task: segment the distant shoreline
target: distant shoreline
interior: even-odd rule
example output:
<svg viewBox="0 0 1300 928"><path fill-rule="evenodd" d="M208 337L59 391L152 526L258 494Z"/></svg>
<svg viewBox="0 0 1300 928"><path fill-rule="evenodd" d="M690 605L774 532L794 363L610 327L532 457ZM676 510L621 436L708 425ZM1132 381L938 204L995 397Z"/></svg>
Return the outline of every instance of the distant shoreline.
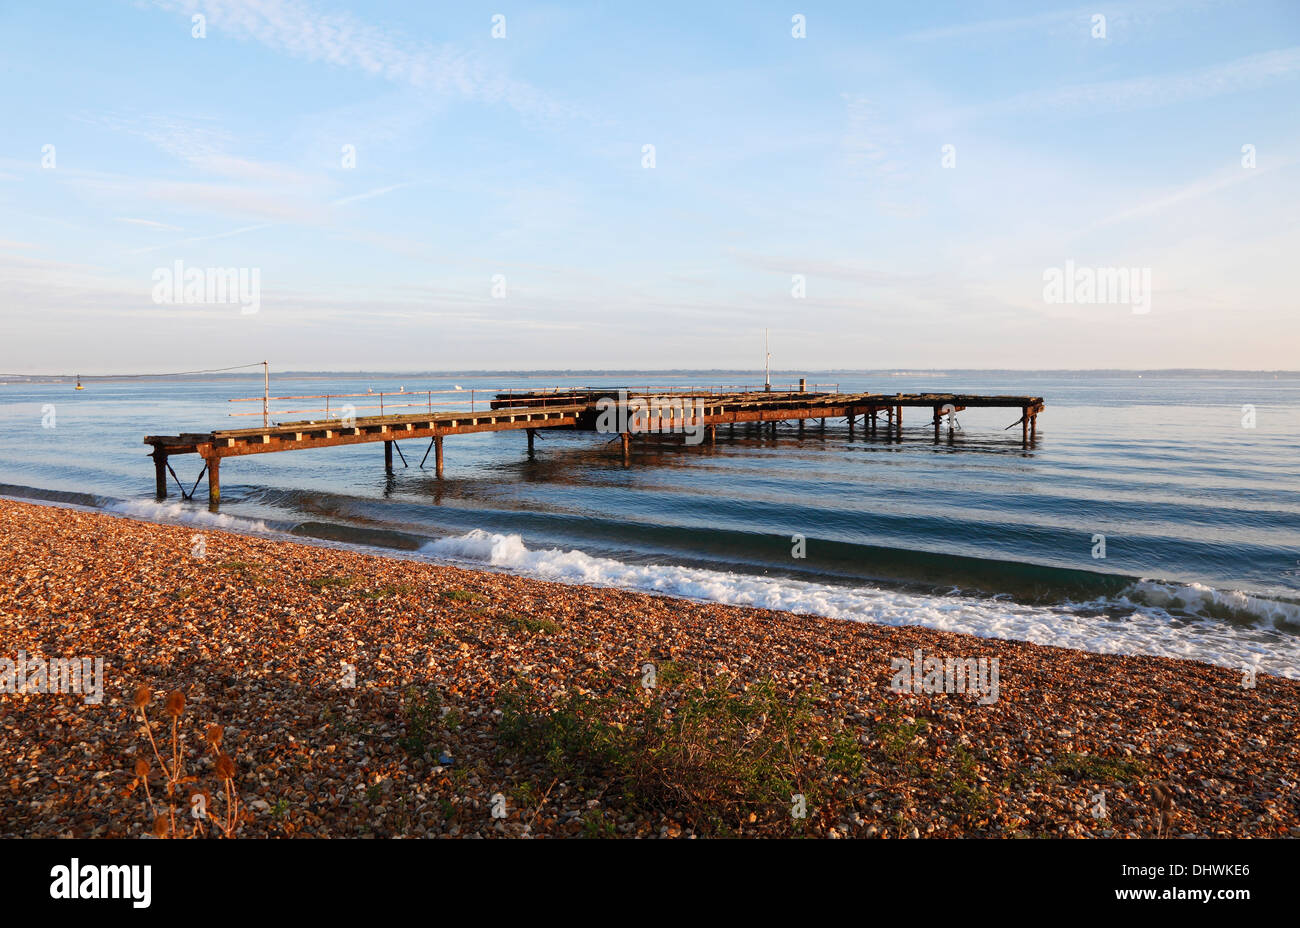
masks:
<svg viewBox="0 0 1300 928"><path fill-rule="evenodd" d="M820 375L948 377L958 375L1009 375L1035 377L1069 376L1100 379L1131 375L1207 379L1258 378L1300 378L1300 370L1177 369L1011 369L951 368L939 369L899 368L895 369L792 369L771 371L772 377L791 378ZM757 376L755 371L736 369L607 370L594 369L500 370L395 371L272 371L272 379L399 378L501 377L522 378L560 377L678 377ZM83 383L100 382L189 382L263 380L261 370L253 372L186 375L160 374L0 374L0 385L75 383L79 376Z"/></svg>

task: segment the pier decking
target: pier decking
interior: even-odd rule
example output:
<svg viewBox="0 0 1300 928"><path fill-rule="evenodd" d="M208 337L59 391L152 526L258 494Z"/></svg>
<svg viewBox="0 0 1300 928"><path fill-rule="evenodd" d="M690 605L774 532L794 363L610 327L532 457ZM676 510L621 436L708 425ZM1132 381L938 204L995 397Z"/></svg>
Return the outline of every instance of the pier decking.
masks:
<svg viewBox="0 0 1300 928"><path fill-rule="evenodd" d="M153 449L157 498L166 498L170 456L197 454L206 464L194 486L207 474L210 510L218 509L220 498L220 462L228 457L384 441L386 468L391 471L394 447L405 462L398 439L430 439L424 458L434 451L436 475L443 475L443 438L449 435L511 430L526 431L530 456L538 429L570 429L621 434L623 462L629 463L633 434L694 432L714 445L719 425L748 425L775 430L778 422L797 421L802 436L806 420L846 419L851 439L860 417L864 433L876 434L883 422L887 434L901 441L904 408L925 409L938 442L945 417L969 408L1019 409L1022 416L1007 429L1021 425L1021 444L1027 448L1036 438L1036 417L1046 407L1041 397L927 393L894 394L793 391L640 390L585 389L495 393L486 410L431 411L418 413L339 417L264 424L260 427L143 438Z"/></svg>

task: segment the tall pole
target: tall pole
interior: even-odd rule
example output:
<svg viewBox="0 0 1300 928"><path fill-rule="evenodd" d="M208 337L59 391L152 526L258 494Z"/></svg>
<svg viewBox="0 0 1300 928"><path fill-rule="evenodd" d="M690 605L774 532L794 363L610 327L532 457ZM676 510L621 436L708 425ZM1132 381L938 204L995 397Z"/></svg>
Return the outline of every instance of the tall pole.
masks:
<svg viewBox="0 0 1300 928"><path fill-rule="evenodd" d="M263 360L264 374L264 403L263 410L264 428L269 426L269 367L268 362Z"/></svg>
<svg viewBox="0 0 1300 928"><path fill-rule="evenodd" d="M768 333L769 329L765 329L765 392L770 392L771 388L770 383L770 356Z"/></svg>

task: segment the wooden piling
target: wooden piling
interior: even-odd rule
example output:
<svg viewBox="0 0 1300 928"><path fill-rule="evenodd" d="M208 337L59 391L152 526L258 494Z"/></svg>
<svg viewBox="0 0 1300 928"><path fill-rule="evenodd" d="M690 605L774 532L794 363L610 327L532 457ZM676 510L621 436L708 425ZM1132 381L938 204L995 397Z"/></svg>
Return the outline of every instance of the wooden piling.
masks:
<svg viewBox="0 0 1300 928"><path fill-rule="evenodd" d="M161 451L161 449L156 448L152 455L155 465L156 487L156 497L159 501L167 498L167 455Z"/></svg>
<svg viewBox="0 0 1300 928"><path fill-rule="evenodd" d="M621 433L621 442L623 459L625 464L630 463L630 441L631 437L630 433L625 431Z"/></svg>
<svg viewBox="0 0 1300 928"><path fill-rule="evenodd" d="M384 448L385 472L391 474L393 470L393 442L387 439L384 443Z"/></svg>
<svg viewBox="0 0 1300 928"><path fill-rule="evenodd" d="M536 430L531 428L526 430L527 436L527 445L528 453L530 460L534 455L534 439Z"/></svg>
<svg viewBox="0 0 1300 928"><path fill-rule="evenodd" d="M214 454L206 459L209 495L209 511L214 512L219 510L220 494L220 486L219 473L220 457Z"/></svg>
<svg viewBox="0 0 1300 928"><path fill-rule="evenodd" d="M441 478L443 475L444 466L443 443L443 436L439 435L434 435L435 461L435 476Z"/></svg>
<svg viewBox="0 0 1300 928"><path fill-rule="evenodd" d="M1022 447L1028 447L1029 439L1029 421L1030 417L1029 410L1027 406L1023 408L1023 413L1021 422L1022 428Z"/></svg>
<svg viewBox="0 0 1300 928"><path fill-rule="evenodd" d="M934 440L937 444L940 440L940 431L942 418L941 407L935 405L933 412L934 419L933 423L934 431Z"/></svg>

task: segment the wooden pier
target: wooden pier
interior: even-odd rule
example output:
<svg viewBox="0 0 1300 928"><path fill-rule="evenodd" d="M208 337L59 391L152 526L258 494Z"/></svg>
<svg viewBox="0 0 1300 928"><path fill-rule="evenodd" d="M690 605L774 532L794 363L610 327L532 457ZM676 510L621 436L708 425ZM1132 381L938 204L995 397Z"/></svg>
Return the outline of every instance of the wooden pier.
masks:
<svg viewBox="0 0 1300 928"><path fill-rule="evenodd" d="M620 434L623 463L630 463L631 440L635 434L692 433L715 445L718 426L746 425L775 434L777 423L796 421L801 435L808 420L846 419L850 439L859 423L866 435L876 435L883 424L887 437L901 441L904 408L922 409L933 426L934 441L938 441L946 418L951 435L951 415L969 408L1004 408L1020 411L1020 418L1007 429L1021 425L1021 445L1027 448L1036 440L1036 417L1046 408L1042 397L953 394L893 394L790 391L652 390L584 389L494 393L483 410L434 411L431 393L428 412L315 419L263 425L259 427L143 438L153 449L157 498L167 498L167 475L170 471L187 499L206 473L210 508L216 512L220 499L220 466L223 458L383 441L386 470L392 471L394 447L406 464L398 439L430 439L420 466L434 453L436 475L442 477L444 464L443 439L449 435L497 431L526 431L529 456L534 452L534 435L540 429L565 429ZM170 457L194 454L206 463L188 494L168 462ZM277 397L282 400L308 397Z"/></svg>

